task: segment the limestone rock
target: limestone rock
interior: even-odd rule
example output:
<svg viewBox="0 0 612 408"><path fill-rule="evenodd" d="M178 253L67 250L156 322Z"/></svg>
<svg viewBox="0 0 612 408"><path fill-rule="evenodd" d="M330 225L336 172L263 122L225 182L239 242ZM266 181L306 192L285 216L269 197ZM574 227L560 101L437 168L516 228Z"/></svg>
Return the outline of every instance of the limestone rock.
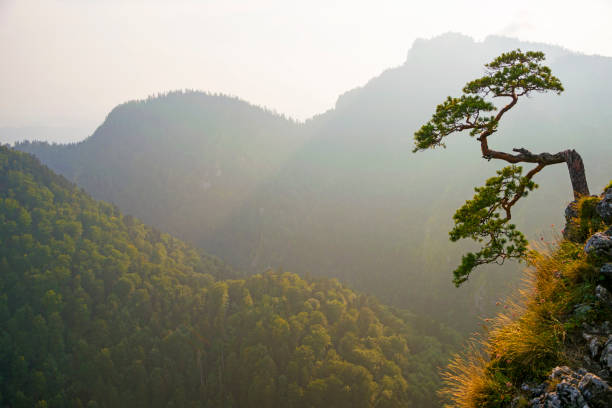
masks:
<svg viewBox="0 0 612 408"><path fill-rule="evenodd" d="M601 302L610 306L612 306L612 295L606 288L601 285L597 285L596 289L595 290L595 295L597 299Z"/></svg>
<svg viewBox="0 0 612 408"><path fill-rule="evenodd" d="M593 234L587 241L584 250L587 254L591 254L591 253L599 255L612 257L612 227L606 231L602 233L601 232Z"/></svg>
<svg viewBox="0 0 612 408"><path fill-rule="evenodd" d="M596 209L597 212L604 222L608 224L612 223L612 188L608 188L603 195L603 199L597 204Z"/></svg>
<svg viewBox="0 0 612 408"><path fill-rule="evenodd" d="M571 201L567 206L564 213L566 220L570 220L575 218L578 217L578 212L576 207L577 203L577 201Z"/></svg>
<svg viewBox="0 0 612 408"><path fill-rule="evenodd" d="M609 321L605 321L602 323L594 325L586 323L586 322L582 325L585 333L594 334L598 334L607 336L611 334L612 334L612 326Z"/></svg>
<svg viewBox="0 0 612 408"><path fill-rule="evenodd" d="M612 406L612 389L604 380L592 373L590 373L583 369L579 369L575 371L566 366L554 368L549 378L552 384L556 384L554 391L546 392L547 387L542 385L538 387L526 387L531 393L533 398L530 401L530 406L537 408L604 408Z"/></svg>
<svg viewBox="0 0 612 408"><path fill-rule="evenodd" d="M578 387L584 398L589 404L595 407L612 407L612 388L607 383L597 376L591 373L586 373L579 382Z"/></svg>
<svg viewBox="0 0 612 408"><path fill-rule="evenodd" d="M612 335L610 335L607 340L602 349L600 357L600 362L604 369L607 369L609 373L612 373Z"/></svg>
<svg viewBox="0 0 612 408"><path fill-rule="evenodd" d="M587 341L588 347L590 354L591 359L596 359L598 358L603 347L605 343L605 337L597 336L599 335L583 333L583 338Z"/></svg>
<svg viewBox="0 0 612 408"><path fill-rule="evenodd" d="M578 212L576 206L578 201L571 201L567 206L565 210L565 219L566 221L565 226L562 232L565 239L572 241L576 241L576 234L573 232L578 228L575 221L578 216Z"/></svg>
<svg viewBox="0 0 612 408"><path fill-rule="evenodd" d="M601 267L600 272L602 275L612 277L612 263L606 263Z"/></svg>

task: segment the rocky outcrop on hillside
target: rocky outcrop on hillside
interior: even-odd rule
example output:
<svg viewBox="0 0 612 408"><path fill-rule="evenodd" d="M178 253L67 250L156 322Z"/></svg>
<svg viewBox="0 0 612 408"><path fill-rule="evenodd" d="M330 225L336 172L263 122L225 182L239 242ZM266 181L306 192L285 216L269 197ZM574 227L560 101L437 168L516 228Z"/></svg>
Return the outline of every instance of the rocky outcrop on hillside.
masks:
<svg viewBox="0 0 612 408"><path fill-rule="evenodd" d="M565 208L565 215L566 223L563 232L564 238L575 242L581 242L585 237L580 233L583 226L578 224L578 220L596 217L603 223L608 225L612 223L612 187L608 187L600 196L596 196L586 197L580 200L573 201ZM601 233L595 234L593 239L587 242L588 254L592 251L602 251L612 256L612 227L606 231ZM589 208L591 203L594 203L593 207ZM581 207L586 206L586 211ZM580 214L584 212L589 214Z"/></svg>
<svg viewBox="0 0 612 408"><path fill-rule="evenodd" d="M528 257L530 267L526 272L526 286L518 299L522 306L500 313L496 319L488 319L491 323L488 336L479 345L484 352L470 350L451 361L445 374L446 387L442 391L455 406L469 408L612 408L612 225L608 213L612 205L612 181L601 195L583 196L568 205L565 213L567 222L563 234L564 238L544 247L534 246ZM482 358L488 354L488 361Z"/></svg>
<svg viewBox="0 0 612 408"><path fill-rule="evenodd" d="M586 243L585 248L585 252L588 254L594 254L602 256L612 256L612 227L607 230L603 232L596 233L591 236Z"/></svg>
<svg viewBox="0 0 612 408"><path fill-rule="evenodd" d="M600 272L601 275L607 278L612 278L612 263L606 263L601 267Z"/></svg>
<svg viewBox="0 0 612 408"><path fill-rule="evenodd" d="M547 381L540 384L523 384L521 390L526 394L516 398L513 404L513 408L523 407L528 400L527 406L535 408L603 408L612 407L612 388L609 384L612 372L612 326L606 321L598 326L584 325L583 338L585 342L583 350L585 368L572 369L567 366L560 366L553 369ZM606 295L611 295L605 288L598 286L605 291Z"/></svg>
<svg viewBox="0 0 612 408"><path fill-rule="evenodd" d="M583 361L575 365L580 368L571 368L567 366L559 366L554 368L545 382L538 384L530 384L526 383L521 386L522 395L516 397L512 404L513 408L523 407L544 408L603 408L612 407L612 388L610 384L612 377L612 326L608 320L598 322L582 323L582 347L579 340L577 354ZM608 288L612 280L612 241L612 201L612 188L608 188L601 196L587 197L569 204L565 211L566 227L563 233L565 238L577 242L584 242L585 232L603 226L604 231L589 234L584 245L584 252L598 264L599 282L594 288L592 302L578 304L574 309L590 311L596 308L607 315L612 309L612 294ZM586 218L593 220L585 223Z"/></svg>
<svg viewBox="0 0 612 408"><path fill-rule="evenodd" d="M605 321L601 326L595 327L585 324L582 336L586 343L583 349L584 354L583 359L586 367L591 371L595 371L598 376L607 381L612 378L612 331L609 322ZM609 291L606 296L610 296Z"/></svg>
<svg viewBox="0 0 612 408"><path fill-rule="evenodd" d="M575 371L566 366L563 366L554 368L549 378L549 381L532 388L528 386L524 386L524 390L530 392L533 398L530 401L529 406L536 408L606 408L612 406L612 389L607 382L594 374L586 371L585 369L579 369Z"/></svg>
<svg viewBox="0 0 612 408"><path fill-rule="evenodd" d="M603 221L609 224L612 223L612 188L608 188L604 193L602 199L596 208L598 214L599 214Z"/></svg>

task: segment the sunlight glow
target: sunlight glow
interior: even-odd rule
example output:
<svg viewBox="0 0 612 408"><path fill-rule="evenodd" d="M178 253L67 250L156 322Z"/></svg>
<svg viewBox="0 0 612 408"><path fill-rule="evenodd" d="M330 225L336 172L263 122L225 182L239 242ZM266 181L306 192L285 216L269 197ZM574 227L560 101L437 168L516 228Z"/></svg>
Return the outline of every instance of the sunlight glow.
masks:
<svg viewBox="0 0 612 408"><path fill-rule="evenodd" d="M482 41L487 35L502 35L559 45L585 53L612 56L612 30L608 24L612 11L612 2L601 0L584 1L579 7L573 2L517 0L510 3L493 1L395 1L315 0L307 2L272 0L246 1L182 1L101 0L84 2L75 0L0 0L0 52L5 63L0 64L0 126L23 126L40 125L71 126L85 124L94 128L116 104L169 90L186 88L231 94L302 120L333 107L339 94L364 83L388 68L402 64L415 38L429 38L449 31L460 32Z"/></svg>

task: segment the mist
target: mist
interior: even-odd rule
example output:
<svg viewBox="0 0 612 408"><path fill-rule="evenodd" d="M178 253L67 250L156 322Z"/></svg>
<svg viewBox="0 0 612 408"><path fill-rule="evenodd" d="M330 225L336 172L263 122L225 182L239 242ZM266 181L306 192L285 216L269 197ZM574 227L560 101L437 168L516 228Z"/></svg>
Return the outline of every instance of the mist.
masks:
<svg viewBox="0 0 612 408"><path fill-rule="evenodd" d="M612 164L610 143L612 102L612 2L584 1L579 7L557 2L431 1L427 2L319 0L301 4L286 1L0 0L0 225L0 407L423 408L488 408L553 406L568 396L594 408L612 405Z"/></svg>
<svg viewBox="0 0 612 408"><path fill-rule="evenodd" d="M301 121L332 108L339 94L363 84L386 69L402 64L411 45L418 38L430 38L448 31L461 32L479 40L494 34L553 44L588 54L612 55L612 36L608 22L612 7L608 1L587 1L578 8L571 3L518 1L502 5L484 1L461 3L449 1L412 2L316 1L305 4L272 0L218 2L183 0L174 2L148 1L4 0L0 2L0 53L5 62L0 67L0 127L62 127L86 129L80 138L89 137L113 107L123 102L173 90L192 89L233 95ZM61 140L43 132L35 138Z"/></svg>

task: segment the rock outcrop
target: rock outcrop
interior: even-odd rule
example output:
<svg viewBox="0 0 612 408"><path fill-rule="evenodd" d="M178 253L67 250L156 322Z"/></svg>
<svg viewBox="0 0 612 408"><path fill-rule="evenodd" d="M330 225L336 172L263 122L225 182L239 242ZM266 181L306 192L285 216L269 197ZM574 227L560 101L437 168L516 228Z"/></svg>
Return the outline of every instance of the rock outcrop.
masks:
<svg viewBox="0 0 612 408"><path fill-rule="evenodd" d="M612 388L609 384L612 374L612 326L609 321L605 321L596 325L584 324L582 336L586 342L584 350L584 362L588 370L584 368L573 369L566 366L555 367L546 382L539 384L523 384L521 388L524 396L516 398L513 407L527 406L537 408L604 408L612 407ZM611 295L605 288L597 286L605 291L599 290L606 296Z"/></svg>
<svg viewBox="0 0 612 408"><path fill-rule="evenodd" d="M602 349L600 354L599 361L604 370L607 370L608 376L612 376L612 335L610 335L607 340Z"/></svg>
<svg viewBox="0 0 612 408"><path fill-rule="evenodd" d="M589 218L595 215L606 225L612 224L612 186L599 196L595 196L586 197L585 200L576 200L569 203L565 210L565 226L563 233L564 238L576 242L581 242L584 238L582 228L577 222L580 218L584 216L582 207L586 199L587 205L587 214ZM589 207L595 199L594 207Z"/></svg>
<svg viewBox="0 0 612 408"><path fill-rule="evenodd" d="M587 241L585 245L584 250L587 254L594 254L602 256L612 257L612 227L604 232L599 232L592 235Z"/></svg>
<svg viewBox="0 0 612 408"><path fill-rule="evenodd" d="M612 223L612 188L608 188L604 193L602 199L595 208L597 212L604 222L608 224Z"/></svg>
<svg viewBox="0 0 612 408"><path fill-rule="evenodd" d="M577 201L571 201L567 206L564 211L565 221L565 226L562 232L564 238L571 241L575 240L574 233L575 225L575 221L578 216Z"/></svg>
<svg viewBox="0 0 612 408"><path fill-rule="evenodd" d="M595 290L595 296L601 304L610 308L612 308L612 294L606 288L601 285L597 285L596 289Z"/></svg>
<svg viewBox="0 0 612 408"><path fill-rule="evenodd" d="M532 387L524 385L522 390L529 393L531 398L528 405L535 408L607 408L612 407L612 389L608 383L593 373L588 372L584 369L579 369L575 371L566 366L561 366L553 369L548 381L542 384Z"/></svg>

